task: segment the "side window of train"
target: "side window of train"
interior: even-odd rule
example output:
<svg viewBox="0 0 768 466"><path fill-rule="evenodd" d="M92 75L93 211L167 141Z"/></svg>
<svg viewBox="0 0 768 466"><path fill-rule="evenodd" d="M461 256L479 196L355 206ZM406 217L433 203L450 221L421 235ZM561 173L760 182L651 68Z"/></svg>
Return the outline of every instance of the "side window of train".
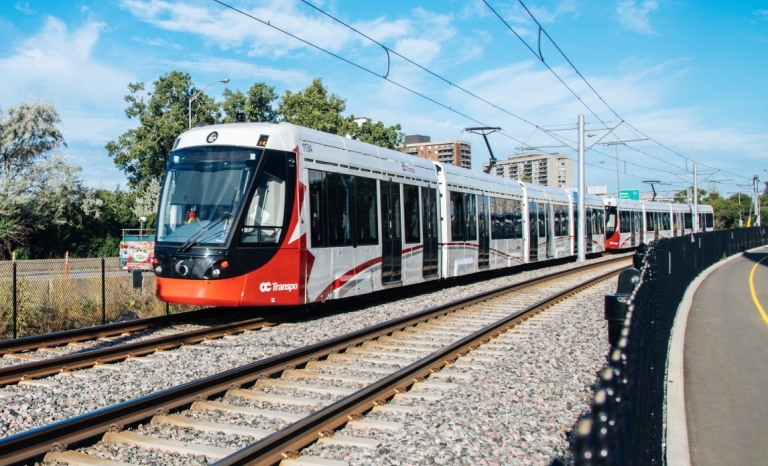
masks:
<svg viewBox="0 0 768 466"><path fill-rule="evenodd" d="M684 216L684 228L686 229L690 229L693 227L692 222L692 214L690 213L685 213Z"/></svg>
<svg viewBox="0 0 768 466"><path fill-rule="evenodd" d="M504 199L491 197L490 202L491 230L491 235L492 239L504 239L505 237L504 232Z"/></svg>
<svg viewBox="0 0 768 466"><path fill-rule="evenodd" d="M707 228L714 228L714 216L712 213L708 213L710 214L707 214Z"/></svg>
<svg viewBox="0 0 768 466"><path fill-rule="evenodd" d="M465 194L466 218L467 231L466 240L472 241L477 239L477 208L476 204L477 200L476 195L472 194Z"/></svg>
<svg viewBox="0 0 768 466"><path fill-rule="evenodd" d="M464 214L465 210L464 203L464 194L457 192L449 192L450 200L451 230L452 235L451 240L456 241L464 240L464 233L465 227Z"/></svg>
<svg viewBox="0 0 768 466"><path fill-rule="evenodd" d="M285 212L286 183L287 175L285 155L278 153L270 153L266 161L264 169L258 181L256 189L247 209L240 235L240 244L277 244L282 234Z"/></svg>
<svg viewBox="0 0 768 466"><path fill-rule="evenodd" d="M336 173L326 173L325 180L325 185L327 190L328 212L327 210L328 241L328 246L352 246L351 228L349 215L350 211L350 198L352 193L350 177L349 176Z"/></svg>
<svg viewBox="0 0 768 466"><path fill-rule="evenodd" d="M309 170L310 214L311 218L310 223L310 231L311 247L321 247L325 246L325 231L324 218L325 204L322 187L323 185L324 172L313 170Z"/></svg>
<svg viewBox="0 0 768 466"><path fill-rule="evenodd" d="M404 194L405 226L405 243L416 243L420 242L420 226L419 203L419 189L417 186L407 185L403 185Z"/></svg>
<svg viewBox="0 0 768 466"><path fill-rule="evenodd" d="M561 232L562 236L569 236L569 224L570 226L569 212L567 206L563 205L560 206L561 212Z"/></svg>
<svg viewBox="0 0 768 466"><path fill-rule="evenodd" d="M378 199L376 186L377 186L376 180L362 177L355 177L354 183L355 195L355 224L357 245L378 245Z"/></svg>
<svg viewBox="0 0 768 466"><path fill-rule="evenodd" d="M508 206L511 206L511 210L514 214L514 228L511 236L508 236L508 238L517 239L523 239L523 228L524 222L522 206L522 201L518 200L508 200Z"/></svg>
<svg viewBox="0 0 768 466"><path fill-rule="evenodd" d="M553 207L554 215L554 235L557 236L561 236L561 214L560 209L558 205L554 205Z"/></svg>

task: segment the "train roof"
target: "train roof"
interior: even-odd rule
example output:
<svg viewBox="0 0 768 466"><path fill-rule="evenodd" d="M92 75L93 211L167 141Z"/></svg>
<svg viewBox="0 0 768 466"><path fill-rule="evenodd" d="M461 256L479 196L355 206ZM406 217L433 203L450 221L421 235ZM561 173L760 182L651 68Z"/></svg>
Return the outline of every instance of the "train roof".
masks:
<svg viewBox="0 0 768 466"><path fill-rule="evenodd" d="M522 184L518 181L484 173L439 162L431 162L443 171L448 186L465 186L472 190L481 191L489 195L523 196Z"/></svg>

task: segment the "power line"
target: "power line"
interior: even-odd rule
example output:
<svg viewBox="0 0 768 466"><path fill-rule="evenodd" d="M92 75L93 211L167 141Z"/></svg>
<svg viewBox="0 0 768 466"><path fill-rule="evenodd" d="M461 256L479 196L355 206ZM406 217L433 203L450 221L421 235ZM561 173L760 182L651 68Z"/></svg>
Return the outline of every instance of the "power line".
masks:
<svg viewBox="0 0 768 466"><path fill-rule="evenodd" d="M541 37L542 32L577 74L607 108L618 118L625 121L628 127L634 132L638 133L670 152L682 158L687 162L696 163L704 167L715 169L714 167L698 162L677 152L633 126L621 117L602 97L575 66L554 40L541 25L522 0L516 0L525 10L531 19L535 22L539 29L539 52L534 51L531 47L501 16L486 0L482 0L486 5L507 27L549 70L599 121L606 125L585 102L576 94L572 88L565 83L545 61L540 49ZM639 150L632 148L643 154L671 165L675 166L668 162ZM749 178L742 175L737 175L724 169L723 172L741 178Z"/></svg>
<svg viewBox="0 0 768 466"><path fill-rule="evenodd" d="M270 23L232 6L225 3L219 0L211 0L225 7L256 21L264 25L272 28L309 46L325 53L363 71L382 79L400 88L431 102L441 107L459 115L469 120L484 126L488 125L470 116L452 108L451 107L406 86L390 79L386 76L382 76L372 70L343 57L317 45L288 32ZM505 136L517 142L521 143L523 142L505 133L501 133Z"/></svg>

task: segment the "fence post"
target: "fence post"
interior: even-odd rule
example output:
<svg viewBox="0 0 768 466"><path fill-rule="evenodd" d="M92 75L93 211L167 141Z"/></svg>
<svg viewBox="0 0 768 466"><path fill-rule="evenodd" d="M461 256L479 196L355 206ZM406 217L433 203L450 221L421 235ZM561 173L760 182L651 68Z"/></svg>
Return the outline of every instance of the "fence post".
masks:
<svg viewBox="0 0 768 466"><path fill-rule="evenodd" d="M16 339L17 337L17 263L14 256L12 264L12 275L13 287L12 291L13 307L13 338Z"/></svg>
<svg viewBox="0 0 768 466"><path fill-rule="evenodd" d="M101 259L101 287L102 321L103 326L106 322L106 309L105 286L105 259L103 256Z"/></svg>
<svg viewBox="0 0 768 466"><path fill-rule="evenodd" d="M166 311L166 315L169 315L170 313L169 308L169 304L167 301L165 304Z"/></svg>
<svg viewBox="0 0 768 466"><path fill-rule="evenodd" d="M65 255L64 272L64 278L68 278L69 270L68 255L68 251L65 251Z"/></svg>

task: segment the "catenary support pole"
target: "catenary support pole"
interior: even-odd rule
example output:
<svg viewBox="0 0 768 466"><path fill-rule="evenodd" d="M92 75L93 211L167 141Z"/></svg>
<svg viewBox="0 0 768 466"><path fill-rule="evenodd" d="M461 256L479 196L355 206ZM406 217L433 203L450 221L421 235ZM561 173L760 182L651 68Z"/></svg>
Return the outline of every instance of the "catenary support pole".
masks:
<svg viewBox="0 0 768 466"><path fill-rule="evenodd" d="M759 195L759 180L757 174L754 177L754 197L756 221L756 226L761 226L760 200Z"/></svg>
<svg viewBox="0 0 768 466"><path fill-rule="evenodd" d="M693 163L693 204L694 208L693 219L693 232L696 233L699 231L698 212L698 180L697 163Z"/></svg>
<svg viewBox="0 0 768 466"><path fill-rule="evenodd" d="M586 192L585 185L585 167L584 144L584 116L579 114L578 121L578 143L579 169L578 192L578 209L577 262L581 262L585 261L585 251L586 245L585 238L586 226L585 203L585 196Z"/></svg>
<svg viewBox="0 0 768 466"><path fill-rule="evenodd" d="M12 292L13 306L13 338L16 339L17 337L17 289L18 285L17 278L17 263L14 258L12 265L12 270L13 278L12 276L13 286Z"/></svg>
<svg viewBox="0 0 768 466"><path fill-rule="evenodd" d="M101 257L101 288L102 322L103 326L106 322L106 308L105 285L105 258Z"/></svg>

